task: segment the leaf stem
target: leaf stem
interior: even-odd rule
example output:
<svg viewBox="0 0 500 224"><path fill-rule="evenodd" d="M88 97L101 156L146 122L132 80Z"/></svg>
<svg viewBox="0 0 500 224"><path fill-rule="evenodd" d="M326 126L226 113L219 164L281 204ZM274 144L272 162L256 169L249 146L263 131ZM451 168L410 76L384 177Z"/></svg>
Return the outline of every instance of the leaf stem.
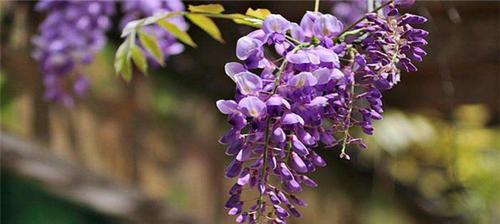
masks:
<svg viewBox="0 0 500 224"><path fill-rule="evenodd" d="M129 29L137 30L145 26L153 24L165 19L177 16L184 16L188 14L202 15L207 17L224 19L235 20L245 20L249 22L262 22L262 19L252 16L241 14L236 13L226 14L217 13L199 12L175 11L172 12L165 12L165 13L140 19L132 21L130 21L124 29L122 35L122 37L126 36L130 34L130 32L127 32L127 26L132 25L130 26L134 27ZM246 24L247 25L256 27L260 27L260 24L256 23L252 25Z"/></svg>

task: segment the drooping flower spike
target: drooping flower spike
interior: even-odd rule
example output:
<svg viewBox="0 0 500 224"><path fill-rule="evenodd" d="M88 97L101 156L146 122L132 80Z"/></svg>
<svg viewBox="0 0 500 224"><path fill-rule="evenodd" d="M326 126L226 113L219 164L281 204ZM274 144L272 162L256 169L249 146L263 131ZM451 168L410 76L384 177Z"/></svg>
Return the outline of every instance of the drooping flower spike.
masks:
<svg viewBox="0 0 500 224"><path fill-rule="evenodd" d="M88 86L88 82L87 77L78 70L77 67L88 64L93 60L94 54L102 49L106 42L106 38L105 33L111 26L110 16L114 13L114 2L96 1L57 1L43 0L37 3L36 8L39 11L45 11L49 12L48 16L41 24L39 28L40 32L33 40L35 48L33 55L35 59L39 62L40 69L43 74L43 80L45 87L45 99L58 102L68 106L73 105L73 99L67 89L68 82L70 82L70 87L71 91L81 96L85 93Z"/></svg>
<svg viewBox="0 0 500 224"><path fill-rule="evenodd" d="M219 100L216 104L220 111L227 115L231 129L222 136L219 143L227 145L226 154L233 157L226 170L226 178L236 178L236 182L229 191L229 198L225 204L229 215L235 215L237 223L286 223L288 216L301 217L298 207L307 205L296 194L306 186L315 188L318 184L307 175L320 167L326 166L326 161L315 151L320 147L332 149L339 145L341 158L350 158L345 151L347 145L356 144L365 147L361 139L351 136L349 129L358 127L367 134L373 134L372 120L382 119L382 93L397 84L401 70L410 72L416 70L412 60L420 61L425 54L421 47L426 44L424 38L428 32L410 26L426 21L423 17L408 14L398 16L396 5L407 6L410 1L397 1L388 5L385 15L367 14L364 21L355 26L360 32L343 35L344 26L335 16L308 11L299 24L290 22L280 15L270 15L263 21L263 27L239 39L237 43L236 56L243 62L231 62L225 65L226 74L235 82L236 92L234 100ZM253 201L248 195L249 191L255 191L258 197ZM275 59L267 55L278 55ZM275 51L270 54L264 52Z"/></svg>
<svg viewBox="0 0 500 224"><path fill-rule="evenodd" d="M124 15L121 21L121 29L130 21L145 16L152 16L158 13L183 10L184 6L181 0L144 0L124 1L119 4L117 2L100 0L79 1L63 0L41 0L36 5L36 10L48 13L46 17L39 27L39 34L33 38L34 47L33 56L38 61L45 88L45 100L61 103L67 106L71 106L74 100L73 96L83 96L88 89L89 81L86 75L82 73L82 67L91 63L96 53L102 50L107 41L106 33L112 26L110 18L117 10L119 5ZM144 27L144 32L156 37L159 41L159 48L165 56L180 54L184 48L171 34L156 26ZM188 27L183 17L177 16L168 20L175 25L184 32ZM148 58L152 57L147 53Z"/></svg>

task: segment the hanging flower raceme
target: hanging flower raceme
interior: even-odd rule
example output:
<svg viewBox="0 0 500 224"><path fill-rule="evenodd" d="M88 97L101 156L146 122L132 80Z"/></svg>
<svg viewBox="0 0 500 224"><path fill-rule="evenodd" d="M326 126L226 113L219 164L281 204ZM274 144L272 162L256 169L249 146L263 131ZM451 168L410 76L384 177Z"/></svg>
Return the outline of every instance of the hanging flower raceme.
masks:
<svg viewBox="0 0 500 224"><path fill-rule="evenodd" d="M33 55L35 59L39 62L40 69L43 74L43 79L45 87L45 99L62 103L68 106L73 105L73 99L70 93L71 91L80 96L84 94L88 86L88 81L86 77L77 67L88 64L93 60L94 54L102 49L106 42L105 32L111 27L110 17L114 12L114 2L102 1L60 1L42 0L36 4L36 10L47 12L48 16L42 23L39 28L40 33L33 40L35 48Z"/></svg>
<svg viewBox="0 0 500 224"><path fill-rule="evenodd" d="M426 43L422 38L427 32L412 28L409 24L424 22L424 18L411 15L398 16L394 4L390 4L389 15L380 17L375 14L369 14L366 21L356 27L361 31L348 38L343 35L343 25L335 16L308 11L299 24L293 23L278 15L268 15L261 28L239 39L237 43L236 56L243 62L230 62L225 65L226 74L236 83L235 100L219 100L216 104L220 111L227 115L231 129L221 137L220 143L227 145L226 154L234 157L226 169L226 177L238 179L229 192L229 198L225 205L229 214L237 216L236 222L259 223L263 220L273 223L285 223L288 216L301 217L297 207L307 205L295 195L305 186L314 187L318 185L307 175L326 164L315 150L320 146L329 149L341 144L341 157L350 158L345 151L346 145L353 144L364 146L361 139L352 137L349 130L356 125L368 134L372 134L371 120L382 118L382 92L394 86L399 79L400 70L415 71L414 66L409 59L420 60L424 53L420 47ZM246 203L250 191L256 192L257 200Z"/></svg>
<svg viewBox="0 0 500 224"><path fill-rule="evenodd" d="M110 19L119 3L111 1L98 0L84 1L76 1L64 0L60 1L42 0L36 5L36 9L47 13L47 17L39 27L39 33L33 40L35 48L33 56L39 63L45 86L45 99L61 103L70 107L73 103L72 95L83 96L89 85L87 77L82 73L81 67L91 63L95 54L101 50L106 43L106 32L112 25ZM124 1L120 3L124 16L120 22L121 29L130 21L144 17L172 11L184 11L184 6L181 0L139 0L135 1ZM175 38L162 28L155 26L144 27L143 32L152 36L158 41L159 49L166 60L167 56L181 53L184 49L183 45L177 42ZM189 27L182 16L175 16L167 20L183 32ZM148 58L152 57L148 52Z"/></svg>

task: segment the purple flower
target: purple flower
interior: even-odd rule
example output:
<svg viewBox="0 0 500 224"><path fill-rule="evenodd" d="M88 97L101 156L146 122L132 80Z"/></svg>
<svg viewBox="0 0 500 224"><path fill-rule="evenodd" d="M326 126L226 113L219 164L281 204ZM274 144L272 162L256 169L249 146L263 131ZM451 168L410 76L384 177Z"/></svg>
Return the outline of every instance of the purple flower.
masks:
<svg viewBox="0 0 500 224"><path fill-rule="evenodd" d="M290 79L289 80L287 84L288 86L298 88L309 87L313 86L317 84L317 80L315 76L311 75L313 74L309 72L302 72L296 75L295 75Z"/></svg>
<svg viewBox="0 0 500 224"><path fill-rule="evenodd" d="M44 76L45 94L44 99L61 103L70 107L73 103L73 99L72 95L83 96L86 92L88 88L88 80L77 68L92 62L94 54L101 50L104 46L106 42L105 32L111 27L110 16L114 14L114 2L94 1L56 1L42 0L37 3L36 10L49 13L39 27L39 34L33 38L34 47L33 56L39 63L40 70Z"/></svg>
<svg viewBox="0 0 500 224"><path fill-rule="evenodd" d="M282 43L286 39L285 35L290 28L291 25L290 22L280 15L272 14L268 16L267 16L263 23L262 28L262 29L266 34L267 40L270 44L275 43Z"/></svg>
<svg viewBox="0 0 500 224"><path fill-rule="evenodd" d="M266 107L265 103L260 100L260 99L254 96L248 96L244 98L238 103L238 106L239 110L245 114L245 115L256 118L264 116L266 112Z"/></svg>
<svg viewBox="0 0 500 224"><path fill-rule="evenodd" d="M336 36L343 30L343 26L342 22L335 17L331 15L327 14L323 14L318 18L314 21L313 30L313 32L316 37L331 38Z"/></svg>
<svg viewBox="0 0 500 224"><path fill-rule="evenodd" d="M306 186L316 187L317 183L305 175L327 165L325 161L317 152L318 146L332 148L338 144L343 145L354 144L365 147L360 138L354 138L349 131L353 126L357 126L368 135L373 133L372 121L382 119L382 91L392 88L399 80L401 71L416 71L413 60L419 61L427 54L421 47L427 43L423 38L429 33L410 25L425 22L425 18L413 15L398 16L393 3L386 15L368 14L366 20L356 26L361 31L352 38L333 41L343 29L343 24L333 16L314 12L307 12L299 24L289 22L279 15L271 15L266 18L261 29L238 39L236 54L243 63L232 62L225 65L226 74L235 81L237 88L234 100L219 100L216 105L222 113L227 115L231 128L219 141L227 145L226 154L235 157L226 169L226 176L237 178L236 183L230 191L230 197L226 205L230 215L238 215L236 222L256 223L264 220L275 223L285 223L288 216L301 217L300 213L293 205L305 206L305 202L294 196ZM244 208L240 197L244 185L248 187L244 190L254 190L258 195L258 199ZM343 147L340 152L341 158L350 158ZM294 37L300 44L285 39ZM341 136L338 140L333 135ZM280 186L273 186L276 181Z"/></svg>
<svg viewBox="0 0 500 224"><path fill-rule="evenodd" d="M244 71L233 76L238 88L243 95L249 95L254 94L254 95L258 93L258 91L262 90L263 86L261 78L255 74L247 71Z"/></svg>
<svg viewBox="0 0 500 224"><path fill-rule="evenodd" d="M236 52L238 59L242 60L246 60L250 57L252 56L256 56L257 54L261 53L261 50L262 42L257 39L246 36L244 36L237 41Z"/></svg>

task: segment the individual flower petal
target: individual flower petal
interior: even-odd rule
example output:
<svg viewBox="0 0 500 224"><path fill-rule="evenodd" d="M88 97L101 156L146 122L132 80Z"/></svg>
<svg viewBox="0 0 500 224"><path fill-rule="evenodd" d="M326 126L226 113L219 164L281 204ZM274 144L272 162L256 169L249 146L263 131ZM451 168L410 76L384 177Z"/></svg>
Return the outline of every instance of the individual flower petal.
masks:
<svg viewBox="0 0 500 224"><path fill-rule="evenodd" d="M254 96L248 96L244 98L238 103L238 107L245 115L257 118L257 117L261 117L265 115L266 111L266 106L264 102L263 102L258 98Z"/></svg>
<svg viewBox="0 0 500 224"><path fill-rule="evenodd" d="M296 23L292 23L291 25L291 29L290 34L291 32L291 37L299 41L305 41L305 34L302 28Z"/></svg>
<svg viewBox="0 0 500 224"><path fill-rule="evenodd" d="M304 122L303 118L298 115L294 113L289 113L285 115L284 115L281 121L282 124L285 125L290 125L297 124L304 125Z"/></svg>
<svg viewBox="0 0 500 224"><path fill-rule="evenodd" d="M238 154L242 148L243 146L243 139L239 139L239 140L234 141L229 144L226 150L226 155L233 156Z"/></svg>
<svg viewBox="0 0 500 224"><path fill-rule="evenodd" d="M309 104L311 106L316 106L323 107L328 105L328 100L327 98L322 96L317 96L319 97L316 97L312 100L311 101Z"/></svg>
<svg viewBox="0 0 500 224"><path fill-rule="evenodd" d="M285 209L284 210L281 206L277 205L272 206L274 207L275 213L279 218L283 219L289 216L289 214Z"/></svg>
<svg viewBox="0 0 500 224"><path fill-rule="evenodd" d="M245 72L246 70L244 66L244 65L241 64L236 62L228 62L230 63L226 63L224 69L225 67L225 72L232 80L236 82L234 75L239 74L237 73Z"/></svg>
<svg viewBox="0 0 500 224"><path fill-rule="evenodd" d="M238 223L244 223L246 222L248 218L248 214L247 213L243 213L241 214L237 217L235 221Z"/></svg>
<svg viewBox="0 0 500 224"><path fill-rule="evenodd" d="M250 56L259 52L262 44L262 42L256 39L247 36L243 36L245 37L241 37L237 42L236 51L237 58L241 60L245 60L249 58Z"/></svg>
<svg viewBox="0 0 500 224"><path fill-rule="evenodd" d="M281 97L282 96L277 95L273 95L273 96L269 98L266 102L266 105L271 106L283 106L287 109L291 109L289 108L291 107L289 102Z"/></svg>
<svg viewBox="0 0 500 224"><path fill-rule="evenodd" d="M343 30L343 26L342 22L335 17L331 15L327 14L324 14L314 21L313 30L315 36L320 37L334 37L339 34Z"/></svg>
<svg viewBox="0 0 500 224"><path fill-rule="evenodd" d="M281 142L279 143L285 142L286 139L286 135L282 128L278 128L280 127L276 128L273 132L273 138L275 142Z"/></svg>
<svg viewBox="0 0 500 224"><path fill-rule="evenodd" d="M331 77L332 80L340 80L345 78L345 75L338 69L333 69Z"/></svg>
<svg viewBox="0 0 500 224"><path fill-rule="evenodd" d="M337 54L333 51L329 49L327 49L323 47L318 47L314 49L314 53L317 55L318 55L320 61L322 62L329 63L333 63L334 65L338 65L339 63L339 58Z"/></svg>
<svg viewBox="0 0 500 224"><path fill-rule="evenodd" d="M232 215L230 216L236 215L240 213L241 213L242 209L242 207L240 204L232 208L228 211L228 215Z"/></svg>
<svg viewBox="0 0 500 224"><path fill-rule="evenodd" d="M321 167L325 167L326 165L326 163L321 156L320 156L316 153L312 152L314 153L311 153L311 159L313 163L317 166Z"/></svg>
<svg viewBox="0 0 500 224"><path fill-rule="evenodd" d="M288 86L293 86L297 88L307 87L316 85L317 84L317 80L315 76L313 76L313 74L309 72L302 72L292 77L287 83Z"/></svg>
<svg viewBox="0 0 500 224"><path fill-rule="evenodd" d="M296 137L298 136L292 135L292 146L293 150L299 154L299 155L304 156L308 155L309 153L307 147Z"/></svg>
<svg viewBox="0 0 500 224"><path fill-rule="evenodd" d="M302 179L303 183L310 187L316 187L318 186L316 182L308 177L304 175L303 177L302 175Z"/></svg>
<svg viewBox="0 0 500 224"><path fill-rule="evenodd" d="M238 176L240 174L242 167L242 166L241 162L237 161L238 160L233 160L228 166L226 169L226 177L231 178Z"/></svg>
<svg viewBox="0 0 500 224"><path fill-rule="evenodd" d="M305 35L309 37L312 37L313 35L313 29L315 21L318 20L321 15L321 13L308 11L306 13L301 20L300 25L300 26L303 30Z"/></svg>
<svg viewBox="0 0 500 224"><path fill-rule="evenodd" d="M250 178L250 172L248 170L244 170L240 175L240 176L237 181L237 184L241 186L243 186L247 184L249 182Z"/></svg>
<svg viewBox="0 0 500 224"><path fill-rule="evenodd" d="M255 94L262 89L263 86L261 78L255 74L247 71L234 75L234 79L236 82L238 88L243 95Z"/></svg>
<svg viewBox="0 0 500 224"><path fill-rule="evenodd" d="M323 68L316 69L313 73L313 74L316 78L318 82L316 83L319 85L325 84L329 82L331 78L332 74L332 72L330 69L326 68L323 67Z"/></svg>
<svg viewBox="0 0 500 224"><path fill-rule="evenodd" d="M299 205L300 206L307 206L307 204L302 200L296 197L295 195L291 194L290 197L291 201L295 204Z"/></svg>
<svg viewBox="0 0 500 224"><path fill-rule="evenodd" d="M290 205L288 206L289 208L290 214L295 217L298 218L302 216L300 212L294 207Z"/></svg>
<svg viewBox="0 0 500 224"><path fill-rule="evenodd" d="M279 165L279 171L282 177L288 180L292 180L294 178L293 175L286 165L285 163L281 162Z"/></svg>
<svg viewBox="0 0 500 224"><path fill-rule="evenodd" d="M291 155L291 161L290 159L291 166L294 170L300 173L304 173L308 172L308 169L306 165L302 159L294 152L292 152Z"/></svg>
<svg viewBox="0 0 500 224"><path fill-rule="evenodd" d="M243 147L239 152L236 157L236 161L237 160L241 162L247 161L250 158L251 154L252 151L250 147Z"/></svg>
<svg viewBox="0 0 500 224"><path fill-rule="evenodd" d="M273 191L270 191L266 193L269 195L269 198L271 202L273 205L277 205L281 204L281 200L279 198Z"/></svg>
<svg viewBox="0 0 500 224"><path fill-rule="evenodd" d="M288 181L285 183L286 185L290 190L290 191L294 192L298 192L302 191L302 189L300 185L296 180L292 179L293 180Z"/></svg>
<svg viewBox="0 0 500 224"><path fill-rule="evenodd" d="M220 112L224 114L230 114L237 113L239 112L237 106L238 108L238 104L233 100L218 100L216 103L216 105Z"/></svg>
<svg viewBox="0 0 500 224"><path fill-rule="evenodd" d="M265 33L278 33L285 34L290 28L290 22L283 17L283 16L275 14L272 14L267 16L263 22L262 29Z"/></svg>

